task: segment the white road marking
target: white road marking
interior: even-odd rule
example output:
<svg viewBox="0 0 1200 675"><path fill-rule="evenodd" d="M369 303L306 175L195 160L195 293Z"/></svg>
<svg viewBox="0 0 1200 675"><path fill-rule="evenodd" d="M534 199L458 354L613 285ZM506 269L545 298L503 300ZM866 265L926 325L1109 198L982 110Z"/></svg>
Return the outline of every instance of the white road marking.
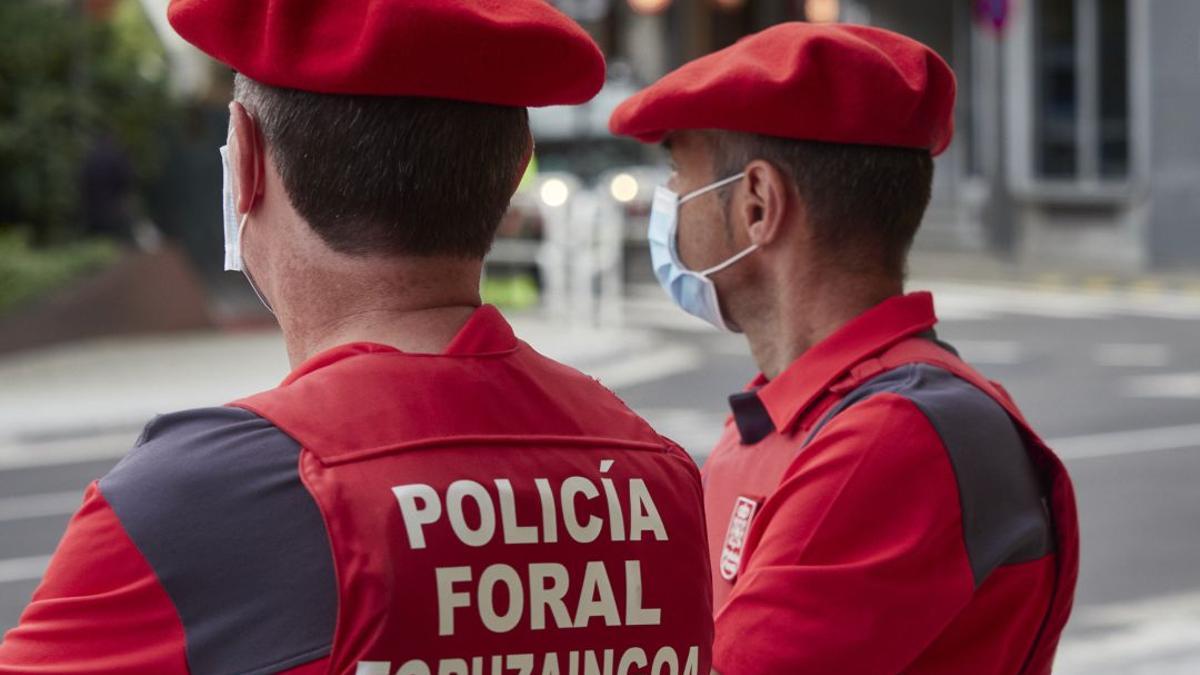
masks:
<svg viewBox="0 0 1200 675"><path fill-rule="evenodd" d="M1048 440L1047 444L1063 459L1078 460L1200 447L1200 424L1184 425L1092 434Z"/></svg>
<svg viewBox="0 0 1200 675"><path fill-rule="evenodd" d="M1092 351L1092 360L1099 365L1107 367L1133 367L1160 368L1169 365L1171 358L1170 350L1166 345L1160 344L1125 343L1107 343L1096 345Z"/></svg>
<svg viewBox="0 0 1200 675"><path fill-rule="evenodd" d="M1077 608L1061 644L1054 668L1055 675L1170 675L1200 673L1200 592L1110 605Z"/></svg>
<svg viewBox="0 0 1200 675"><path fill-rule="evenodd" d="M951 343L962 355L964 360L977 365L1016 365L1028 359L1027 351L1022 345L1014 341L990 341L956 340Z"/></svg>
<svg viewBox="0 0 1200 675"><path fill-rule="evenodd" d="M1200 296L1176 292L1165 292L1150 294L1134 292L1099 292L1076 289L1051 289L1017 285L988 285L960 282L917 280L909 284L911 290L931 290L934 294L935 306L940 319L944 321L973 321L995 319L1007 315L1038 316L1059 319L1104 319L1127 316L1170 319L1200 319ZM686 314L675 306L657 286L646 285L630 288L630 297L624 302L627 324L695 332L712 332L712 328L702 321Z"/></svg>
<svg viewBox="0 0 1200 675"><path fill-rule="evenodd" d="M26 496L0 498L0 522L8 522L55 515L71 514L79 508L82 502L83 490L66 492L37 494Z"/></svg>
<svg viewBox="0 0 1200 675"><path fill-rule="evenodd" d="M1127 378L1122 385L1125 395L1142 398L1200 398L1200 373L1175 373L1169 374L1140 376Z"/></svg>
<svg viewBox="0 0 1200 675"><path fill-rule="evenodd" d="M1166 292L1151 294L1132 292L1094 292L1076 289L1057 290L1015 285L984 285L960 282L914 281L909 285L913 290L926 289L934 293L935 305L943 319L991 318L999 314L1014 314L1063 318L1109 318L1119 316L1139 316L1170 319L1200 319L1200 297L1179 292Z"/></svg>
<svg viewBox="0 0 1200 675"><path fill-rule="evenodd" d="M0 442L0 471L33 467L52 466L96 460L120 458L130 450L140 431L124 431L92 434L84 434L57 439Z"/></svg>
<svg viewBox="0 0 1200 675"><path fill-rule="evenodd" d="M31 556L33 557L13 558L0 560L0 583L8 583L22 581L39 580L43 576L52 556Z"/></svg>
<svg viewBox="0 0 1200 675"><path fill-rule="evenodd" d="M1100 318L1112 309L1102 298L1081 293L1063 293L1023 287L994 285L988 286L954 282L930 282L915 281L910 285L913 290L929 290L933 292L936 310L942 320L969 320L973 318L993 318L1003 314L1013 314L1073 319Z"/></svg>
<svg viewBox="0 0 1200 675"><path fill-rule="evenodd" d="M607 387L615 390L665 378L701 367L704 362L704 355L698 348L675 345L665 345L640 354L632 355L614 362L592 367L588 370L589 374L598 379Z"/></svg>
<svg viewBox="0 0 1200 675"><path fill-rule="evenodd" d="M717 334L717 330L706 322L690 315L677 307L664 296L660 298L636 297L627 299L623 304L624 320L629 325L698 333L708 333Z"/></svg>
<svg viewBox="0 0 1200 675"><path fill-rule="evenodd" d="M659 433L676 442L693 456L698 462L710 452L722 434L727 412L710 412L693 409L675 408L651 408L638 411Z"/></svg>

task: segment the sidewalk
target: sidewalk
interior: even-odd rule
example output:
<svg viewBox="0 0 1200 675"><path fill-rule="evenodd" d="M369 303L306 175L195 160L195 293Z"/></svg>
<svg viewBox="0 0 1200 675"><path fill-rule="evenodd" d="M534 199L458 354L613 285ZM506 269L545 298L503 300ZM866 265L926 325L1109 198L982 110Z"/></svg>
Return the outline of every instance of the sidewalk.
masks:
<svg viewBox="0 0 1200 675"><path fill-rule="evenodd" d="M1023 287L1051 291L1080 291L1095 293L1178 294L1200 297L1200 267L1190 270L1152 271L1143 273L1104 271L1078 266L1053 267L1045 264L1017 264L984 253L935 250L914 250L910 256L910 277L917 279Z"/></svg>
<svg viewBox="0 0 1200 675"><path fill-rule="evenodd" d="M91 340L5 355L0 362L0 466L33 452L45 463L44 448L52 444L69 459L69 448L76 439L114 448L93 451L123 453L146 422L157 414L187 408L217 405L275 386L290 371L281 335L275 330L188 333L148 337ZM518 335L543 353L592 373L607 372L610 386L621 386L622 380L638 376L637 356L655 352L652 333L638 330L575 330L548 322L535 314L519 314L511 318Z"/></svg>

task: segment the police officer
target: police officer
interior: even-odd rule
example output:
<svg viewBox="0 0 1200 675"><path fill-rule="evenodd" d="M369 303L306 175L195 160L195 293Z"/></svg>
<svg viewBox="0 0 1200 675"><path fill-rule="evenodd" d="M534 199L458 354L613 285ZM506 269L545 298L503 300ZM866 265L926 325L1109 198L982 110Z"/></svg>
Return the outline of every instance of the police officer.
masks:
<svg viewBox="0 0 1200 675"><path fill-rule="evenodd" d="M762 374L731 399L732 417L703 471L716 620L714 668L722 673L1047 673L1071 604L1077 572L1077 524L1071 484L1060 462L1032 431L1002 387L985 379L936 338L932 296L902 292L906 255L930 198L933 158L951 142L955 80L947 64L929 48L899 35L865 26L780 24L682 67L620 105L610 121L613 132L667 145L673 160L674 176L654 199L649 234L654 272L681 308L726 330L743 332Z"/></svg>
<svg viewBox="0 0 1200 675"><path fill-rule="evenodd" d="M0 648L1 673L357 673L361 675L498 675L502 673L708 673L712 627L700 475L690 459L591 379L541 356L517 338L497 310L479 304L481 261L533 150L525 106L581 103L604 83L603 56L582 30L542 0L469 1L419 0L173 0L168 19L182 37L237 71L226 160L226 265L244 271L280 322L294 370L278 388L224 406L163 415L149 424L129 456L88 490L30 606Z"/></svg>

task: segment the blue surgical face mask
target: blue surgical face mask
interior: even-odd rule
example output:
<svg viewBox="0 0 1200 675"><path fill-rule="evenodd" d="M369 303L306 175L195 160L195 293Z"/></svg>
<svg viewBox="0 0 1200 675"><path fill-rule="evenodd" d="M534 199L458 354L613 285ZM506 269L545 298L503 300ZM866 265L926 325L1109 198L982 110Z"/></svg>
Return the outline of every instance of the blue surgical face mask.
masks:
<svg viewBox="0 0 1200 675"><path fill-rule="evenodd" d="M665 187L658 187L655 192L649 224L648 238L654 272L660 284L678 306L686 312L704 320L721 330L732 332L738 331L726 322L722 314L715 286L711 276L733 265L756 250L759 246L753 245L721 263L703 271L689 271L679 259L677 245L679 210L682 205L697 197L740 180L746 174L740 173L694 191L682 197Z"/></svg>
<svg viewBox="0 0 1200 675"><path fill-rule="evenodd" d="M243 273L255 294L266 308L274 315L274 310L259 289L246 267L242 255L242 242L246 223L249 216L249 210L238 220L236 210L233 189L233 174L229 158L228 135L226 144L219 148L223 170L223 186L222 190L224 243L225 250L224 271L239 271Z"/></svg>

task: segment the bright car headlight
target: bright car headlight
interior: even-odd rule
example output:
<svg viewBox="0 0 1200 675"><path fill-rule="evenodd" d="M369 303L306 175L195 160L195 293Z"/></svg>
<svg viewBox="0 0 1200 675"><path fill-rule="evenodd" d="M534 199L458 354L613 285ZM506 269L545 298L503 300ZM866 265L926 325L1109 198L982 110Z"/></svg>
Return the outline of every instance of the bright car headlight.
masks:
<svg viewBox="0 0 1200 675"><path fill-rule="evenodd" d="M631 175L627 173L622 173L615 176L610 183L610 193L615 200L621 203L628 203L634 200L637 196L639 192L639 185L637 180Z"/></svg>
<svg viewBox="0 0 1200 675"><path fill-rule="evenodd" d="M540 197L544 204L551 207L561 207L568 201L570 194L570 190L567 184L563 181L555 177L544 182L540 189Z"/></svg>

